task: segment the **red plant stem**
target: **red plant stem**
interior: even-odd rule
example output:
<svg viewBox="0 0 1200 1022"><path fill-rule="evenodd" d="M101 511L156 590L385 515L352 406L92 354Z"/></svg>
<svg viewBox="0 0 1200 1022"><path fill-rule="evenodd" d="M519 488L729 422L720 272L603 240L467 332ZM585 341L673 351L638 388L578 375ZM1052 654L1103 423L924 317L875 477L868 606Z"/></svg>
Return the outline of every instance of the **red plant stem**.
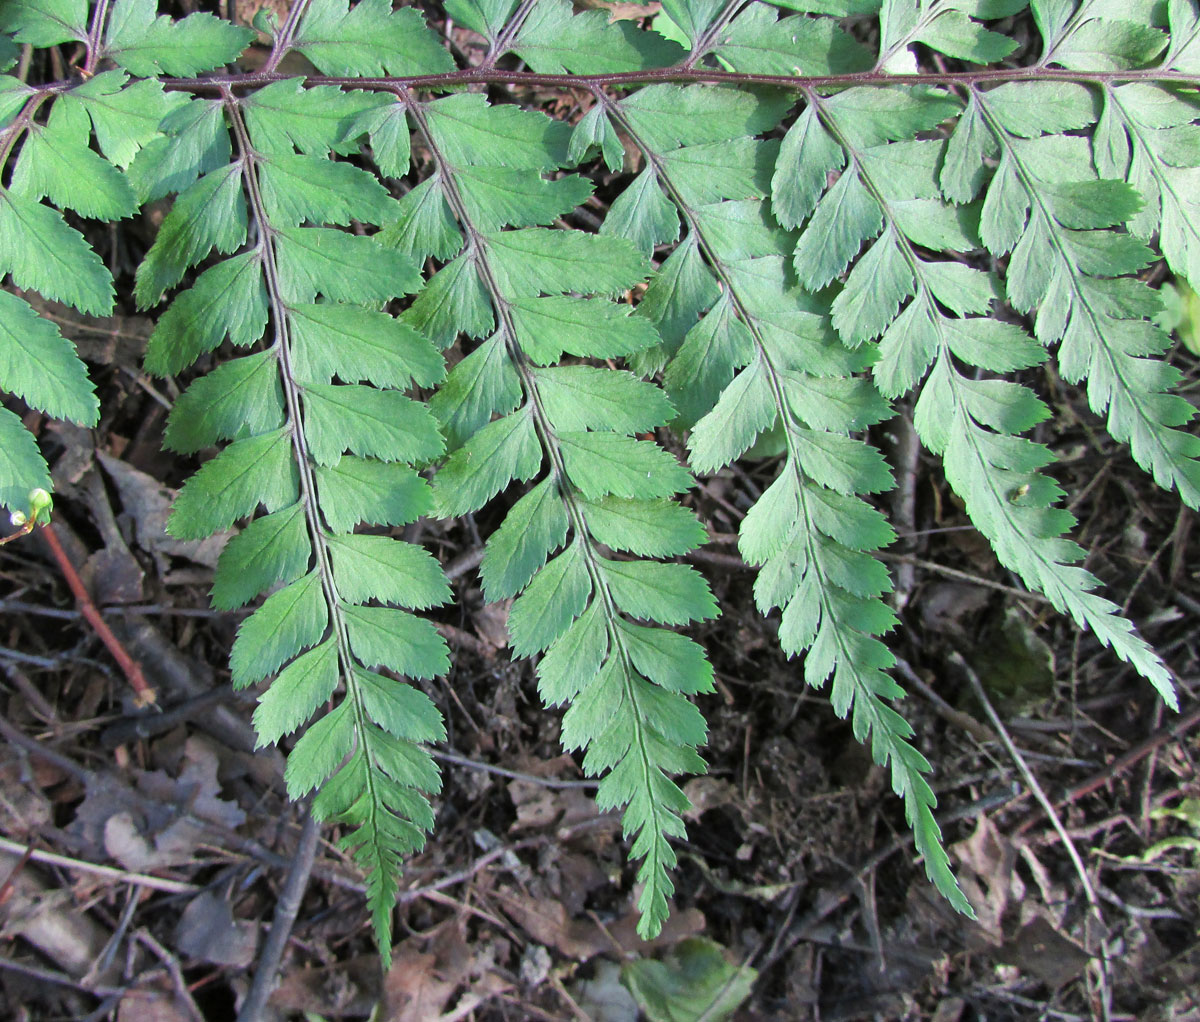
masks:
<svg viewBox="0 0 1200 1022"><path fill-rule="evenodd" d="M12 868L9 875L0 888L0 907L6 905L13 895L17 879L32 857L34 846L30 844L17 862Z"/></svg>
<svg viewBox="0 0 1200 1022"><path fill-rule="evenodd" d="M89 622L109 651L126 677L135 694L135 704L140 707L157 704L157 693L147 682L139 663L130 656L103 618L67 555L51 524L47 523L41 526L41 531L65 578L76 599L81 614Z"/></svg>

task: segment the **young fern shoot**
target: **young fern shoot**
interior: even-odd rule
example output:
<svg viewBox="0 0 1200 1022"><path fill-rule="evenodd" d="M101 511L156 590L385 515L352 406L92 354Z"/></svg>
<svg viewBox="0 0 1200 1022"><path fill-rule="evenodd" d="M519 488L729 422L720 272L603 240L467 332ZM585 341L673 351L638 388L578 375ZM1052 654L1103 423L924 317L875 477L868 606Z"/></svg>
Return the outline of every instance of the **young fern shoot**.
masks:
<svg viewBox="0 0 1200 1022"><path fill-rule="evenodd" d="M765 491L746 495L738 542L762 613L777 614L780 645L889 770L931 880L960 911L971 912L943 846L925 756L895 705L889 575L878 554L895 535L874 501L894 480L866 431L911 399L917 433L999 560L1177 703L1169 669L1086 571L1049 468L1055 453L1026 434L1050 413L1029 372L1052 361L1066 382L1084 384L1091 409L1157 484L1200 506L1200 444L1157 316L1163 304L1146 271L1157 260L1200 287L1200 3L1189 0L927 0L667 0L635 21L558 0L461 0L395 9L389 0L295 0L260 71L235 65L255 34L202 12L172 22L149 0L8 0L0 15L0 259L0 386L31 411L95 426L101 409L74 347L20 292L33 291L93 316L113 311L114 281L81 220L117 221L173 196L128 297L145 310L182 285L158 316L144 366L166 377L203 365L172 409L164 443L182 456L210 455L181 488L168 528L179 537L202 538L241 524L217 564L211 602L224 610L262 600L241 625L229 660L234 686L262 685L254 720L262 744L289 740L287 790L334 826L364 872L375 933L386 960L400 868L433 826L439 777L426 745L446 737L440 713L418 684L448 671L447 648L423 612L452 598L438 562L397 532L423 515L463 516L504 495L509 508L487 539L479 574L488 601L509 601L513 653L532 660L546 707L565 706L560 739L600 781L598 804L621 811L642 887L640 933L654 936L667 916L687 800L677 778L704 770L705 719L692 698L713 690L713 666L683 629L719 611L705 579L679 559L705 542L707 530L679 495L750 454L772 458ZM52 476L17 406L0 408L0 501L20 518ZM458 47L433 28L444 14L463 29ZM574 226L584 203L604 214L595 231ZM554 92L559 119L521 105Z"/></svg>

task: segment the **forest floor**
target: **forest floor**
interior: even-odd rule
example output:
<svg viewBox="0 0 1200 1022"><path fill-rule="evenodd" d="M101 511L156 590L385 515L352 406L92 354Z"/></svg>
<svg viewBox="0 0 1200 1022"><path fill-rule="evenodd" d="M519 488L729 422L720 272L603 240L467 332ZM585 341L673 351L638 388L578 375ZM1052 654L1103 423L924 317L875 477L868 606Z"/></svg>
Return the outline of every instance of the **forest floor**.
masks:
<svg viewBox="0 0 1200 1022"><path fill-rule="evenodd" d="M748 463L707 482L689 498L711 525L715 540L693 557L717 590L724 616L696 631L717 664L718 693L699 699L710 726L707 776L690 779L689 841L680 844L675 910L661 938L646 946L635 937L635 883L616 816L597 814L589 785L558 745L558 715L540 708L529 666L508 660L504 605L485 606L474 569L494 515L409 529L440 558L456 586L456 606L438 621L454 653L452 674L427 686L449 723L435 834L403 875L393 967L382 977L370 939L359 871L323 832L308 871L303 813L283 795L281 754L253 748L252 693L233 693L224 664L240 616L209 611L206 591L221 540L183 543L166 536L162 523L184 469L159 449L169 391L160 391L137 368L149 322L132 316L88 322L47 306L93 367L107 413L96 432L35 421L57 482L54 532L108 622L158 691L158 709L139 708L124 676L86 621L41 533L0 548L1 706L0 886L0 1017L8 1019L231 1020L252 983L271 980L263 949L284 889L302 891L266 1018L427 1020L634 1019L633 1006L617 979L621 966L657 958L682 968L690 989L742 1001L737 1020L1200 1019L1200 635L1195 520L1093 429L1082 395L1051 380L1059 471L1094 571L1167 659L1181 684L1181 714L1166 710L1146 683L999 568L935 470L889 427L902 482L891 512L903 537L891 550L903 628L890 640L908 696L903 708L930 760L952 864L978 913L975 922L954 914L926 881L886 775L777 647L774 622L758 615L732 539L745 506L769 479L770 463ZM1030 790L1026 769L1056 810L1053 821ZM698 935L718 943L724 957L705 963Z"/></svg>

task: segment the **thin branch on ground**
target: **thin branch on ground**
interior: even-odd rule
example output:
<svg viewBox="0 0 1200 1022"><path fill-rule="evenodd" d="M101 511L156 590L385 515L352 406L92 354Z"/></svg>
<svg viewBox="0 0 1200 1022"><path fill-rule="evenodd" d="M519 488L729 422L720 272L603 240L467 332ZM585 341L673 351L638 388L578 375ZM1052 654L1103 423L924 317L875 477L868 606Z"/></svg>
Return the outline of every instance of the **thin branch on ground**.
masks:
<svg viewBox="0 0 1200 1022"><path fill-rule="evenodd" d="M31 861L98 876L117 882L173 894L194 894L202 891L203 887L194 884L128 871L113 867L84 861L34 848L0 837L0 850L20 855L27 854Z"/></svg>
<svg viewBox="0 0 1200 1022"><path fill-rule="evenodd" d="M964 674L997 733L1002 744L1056 831L1080 881L1091 910L1100 926L1097 943L1098 952L1097 959L1102 987L1100 993L1100 1005L1103 1019L1108 1020L1111 1016L1112 988L1102 909L1085 865L1056 810L1023 756L1014 743L989 698L978 675L958 652L952 652L949 658Z"/></svg>
<svg viewBox="0 0 1200 1022"><path fill-rule="evenodd" d="M280 964L310 879L320 834L320 826L308 807L299 840L282 890L279 897L268 937L264 944L250 989L237 1016L237 1022L258 1022L263 1016L269 997L276 985Z"/></svg>
<svg viewBox="0 0 1200 1022"><path fill-rule="evenodd" d="M596 789L599 782L591 780L562 780L541 777L470 759L452 752L431 748L430 753L435 759L477 770L553 789Z"/></svg>

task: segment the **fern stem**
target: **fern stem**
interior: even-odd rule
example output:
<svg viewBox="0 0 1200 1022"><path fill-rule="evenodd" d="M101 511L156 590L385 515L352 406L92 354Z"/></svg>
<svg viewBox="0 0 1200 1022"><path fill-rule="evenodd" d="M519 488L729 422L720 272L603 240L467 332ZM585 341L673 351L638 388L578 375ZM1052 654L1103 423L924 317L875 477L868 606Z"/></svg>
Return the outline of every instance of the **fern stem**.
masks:
<svg viewBox="0 0 1200 1022"><path fill-rule="evenodd" d="M4 168L19 137L28 128L41 105L57 91L50 89L40 90L29 97L13 122L0 132L0 172Z"/></svg>
<svg viewBox="0 0 1200 1022"><path fill-rule="evenodd" d="M109 0L98 0L93 12L86 43L86 55L84 67L85 77L91 77L101 56L101 43L109 8Z"/></svg>
<svg viewBox="0 0 1200 1022"><path fill-rule="evenodd" d="M262 70L266 72L274 72L290 48L297 29L310 4L310 0L293 0L286 18L275 37L272 44L272 49L267 61Z"/></svg>
<svg viewBox="0 0 1200 1022"><path fill-rule="evenodd" d="M493 68L497 59L509 49L512 41L520 30L532 10L539 0L522 0L512 17L508 19L496 38L491 44L480 67L485 68Z"/></svg>
<svg viewBox="0 0 1200 1022"><path fill-rule="evenodd" d="M625 88L660 83L691 84L761 85L797 92L809 88L847 88L853 86L919 86L936 84L967 87L1020 82L1054 81L1105 85L1132 82L1200 86L1200 75L1172 70L1138 69L1103 72L1090 72L1038 67L1020 67L956 72L928 71L905 75L874 71L821 75L782 75L718 70L713 68L676 66L638 71L572 75L500 69L483 65L455 71L407 76L358 77L314 74L304 78L310 86L327 85L394 92L398 89L446 89L477 84L544 86L593 91L598 88ZM219 74L203 77L165 77L159 80L165 89L198 93L254 88L295 77L282 72L264 70L238 74Z"/></svg>
<svg viewBox="0 0 1200 1022"><path fill-rule="evenodd" d="M694 68L696 62L712 49L718 36L742 9L748 7L753 0L731 0L707 29L702 34L685 60L678 67L690 70Z"/></svg>
<svg viewBox="0 0 1200 1022"><path fill-rule="evenodd" d="M922 11L917 21L907 33L891 45L886 52L881 52L874 68L877 72L882 70L885 64L895 55L910 44L916 35L924 28L928 26L935 16L943 12L936 4L932 4Z"/></svg>

